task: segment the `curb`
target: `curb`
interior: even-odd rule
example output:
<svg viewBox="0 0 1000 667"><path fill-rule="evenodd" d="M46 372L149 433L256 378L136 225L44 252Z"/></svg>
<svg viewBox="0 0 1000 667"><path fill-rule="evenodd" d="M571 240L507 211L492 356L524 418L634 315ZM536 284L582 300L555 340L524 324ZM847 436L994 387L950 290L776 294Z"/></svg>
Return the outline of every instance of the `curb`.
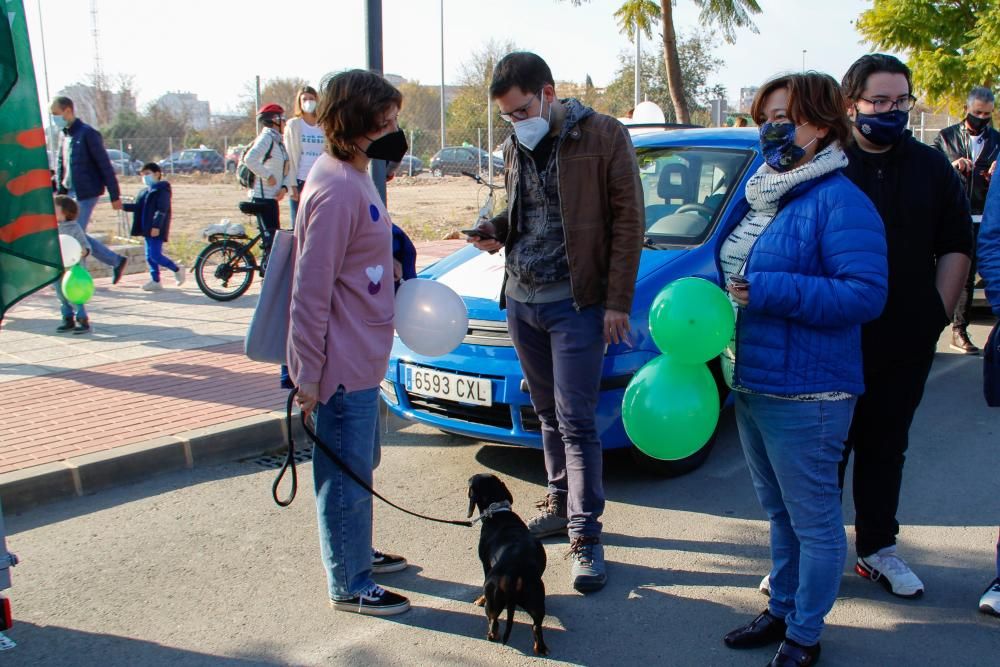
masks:
<svg viewBox="0 0 1000 667"><path fill-rule="evenodd" d="M280 410L132 444L6 473L0 475L0 503L5 513L18 513L58 500L89 495L105 489L146 480L160 474L209 465L243 460L286 450L285 410ZM299 443L305 439L300 420L296 420L293 414L293 435Z"/></svg>

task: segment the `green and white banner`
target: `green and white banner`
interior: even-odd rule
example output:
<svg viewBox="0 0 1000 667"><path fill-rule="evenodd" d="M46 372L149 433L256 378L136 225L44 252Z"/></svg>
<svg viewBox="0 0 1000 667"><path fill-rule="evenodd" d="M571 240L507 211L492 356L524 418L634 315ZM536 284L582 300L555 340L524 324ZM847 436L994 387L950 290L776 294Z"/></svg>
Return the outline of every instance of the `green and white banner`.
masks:
<svg viewBox="0 0 1000 667"><path fill-rule="evenodd" d="M42 125L25 15L23 0L0 0L2 15L0 19L0 321L13 304L61 277L63 267L54 212L50 173L46 150L46 139Z"/></svg>

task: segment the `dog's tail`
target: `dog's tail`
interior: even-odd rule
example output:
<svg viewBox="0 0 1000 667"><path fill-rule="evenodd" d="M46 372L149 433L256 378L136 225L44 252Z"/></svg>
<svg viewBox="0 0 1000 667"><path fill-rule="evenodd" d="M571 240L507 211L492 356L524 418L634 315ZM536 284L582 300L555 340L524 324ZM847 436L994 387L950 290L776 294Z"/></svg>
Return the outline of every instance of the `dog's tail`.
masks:
<svg viewBox="0 0 1000 667"><path fill-rule="evenodd" d="M515 579L513 589L511 587L511 576L502 576L497 588L505 593L507 605L507 615L504 633L502 640L503 644L507 644L512 629L515 611L518 600L523 589L523 579L519 576Z"/></svg>

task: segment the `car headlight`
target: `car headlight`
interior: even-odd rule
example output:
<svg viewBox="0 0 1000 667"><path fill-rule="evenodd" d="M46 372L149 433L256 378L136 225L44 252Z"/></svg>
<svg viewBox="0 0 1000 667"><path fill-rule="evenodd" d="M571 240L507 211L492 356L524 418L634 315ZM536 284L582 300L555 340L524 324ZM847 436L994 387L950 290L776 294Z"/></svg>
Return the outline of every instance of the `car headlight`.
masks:
<svg viewBox="0 0 1000 667"><path fill-rule="evenodd" d="M380 388L387 402L392 405L397 405L399 401L396 391L395 385L388 379L383 379L380 384Z"/></svg>

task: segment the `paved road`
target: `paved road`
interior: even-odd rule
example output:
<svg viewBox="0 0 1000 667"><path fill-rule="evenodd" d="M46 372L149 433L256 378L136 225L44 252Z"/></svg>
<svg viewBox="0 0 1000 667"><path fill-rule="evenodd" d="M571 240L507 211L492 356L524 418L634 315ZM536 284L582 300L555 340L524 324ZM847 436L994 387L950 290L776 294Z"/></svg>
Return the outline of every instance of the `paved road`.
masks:
<svg viewBox="0 0 1000 667"><path fill-rule="evenodd" d="M486 642L483 611L471 605L483 580L475 549L478 531L416 521L384 506L376 506L377 544L406 554L415 566L381 581L410 595L416 608L394 619L364 618L328 609L318 554L309 465L301 465L303 487L293 507L279 510L270 500L271 471L240 463L183 472L8 517L9 544L24 560L14 572L15 627L9 634L20 646L0 656L0 665L518 665L532 663L529 627L520 611L508 648ZM764 608L756 586L768 566L766 524L753 495L730 413L726 413L717 447L704 468L677 480L660 480L640 474L625 456L607 456L605 534L611 581L604 591L585 598L571 590L564 541L549 540L547 641L553 662L582 664L751 665L767 663L771 651L734 652L723 647L720 636ZM999 510L997 480L998 416L982 402L979 359L941 354L916 424L903 497L901 548L926 583L928 593L921 601L902 601L848 572L824 637L823 665L996 665L1000 654L1000 621L977 613L974 604L991 575ZM543 466L539 452L476 443L412 425L388 434L377 482L383 492L417 510L458 519L466 507L464 480L477 471L494 471L508 481L522 515L543 492Z"/></svg>

